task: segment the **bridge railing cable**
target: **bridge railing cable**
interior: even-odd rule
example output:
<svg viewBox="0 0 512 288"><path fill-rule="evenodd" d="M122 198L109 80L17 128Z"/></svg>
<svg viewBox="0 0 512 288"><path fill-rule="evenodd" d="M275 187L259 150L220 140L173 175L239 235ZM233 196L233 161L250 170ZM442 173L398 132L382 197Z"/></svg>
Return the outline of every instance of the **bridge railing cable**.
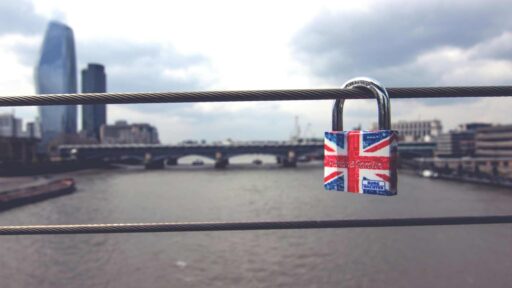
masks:
<svg viewBox="0 0 512 288"><path fill-rule="evenodd" d="M376 227L401 227L443 225L508 224L512 224L512 214L501 216L474 216L452 217L363 219L288 221L236 222L168 223L109 224L49 225L7 226L0 226L0 235L62 234L123 233L160 232L266 230L304 229L351 228ZM141 93L94 93L6 96L0 97L0 106L28 106L94 104L161 103L248 101L307 100L348 99L369 99L374 98L369 91L357 89L343 89L309 89L275 90L227 91L171 92ZM387 90L391 98L397 99L471 97L495 97L512 96L512 86L469 86L465 87L426 87L388 88Z"/></svg>
<svg viewBox="0 0 512 288"><path fill-rule="evenodd" d="M358 89L340 89L304 89L282 90L257 90L235 91L209 91L187 92L123 93L96 93L62 94L7 96L0 97L0 106L30 106L53 105L100 104L154 103L215 102L238 101L268 101L291 100L322 100L343 98L344 99L374 99L369 91ZM387 88L390 98L398 99L470 97L493 97L512 96L512 86L470 86L466 87L425 87Z"/></svg>
<svg viewBox="0 0 512 288"><path fill-rule="evenodd" d="M151 223L129 224L94 224L72 225L49 225L27 226L0 226L0 235L26 235L75 234L122 233L167 232L223 231L266 230L313 229L345 228L392 227L402 227L423 226L456 225L499 224L512 224L512 215L507 215L503 216L448 217L422 218L399 218L377 219L355 219L333 220L285 221L238 222L214 222L180 223Z"/></svg>

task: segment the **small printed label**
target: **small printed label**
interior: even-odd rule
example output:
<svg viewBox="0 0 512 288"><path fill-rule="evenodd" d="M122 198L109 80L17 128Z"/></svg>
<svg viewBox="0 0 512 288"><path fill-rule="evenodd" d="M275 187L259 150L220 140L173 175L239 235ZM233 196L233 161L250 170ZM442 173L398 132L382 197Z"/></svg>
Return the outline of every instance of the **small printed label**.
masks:
<svg viewBox="0 0 512 288"><path fill-rule="evenodd" d="M373 192L375 193L382 192L386 191L385 181L376 180L372 180L366 179L362 181L362 188L364 193Z"/></svg>

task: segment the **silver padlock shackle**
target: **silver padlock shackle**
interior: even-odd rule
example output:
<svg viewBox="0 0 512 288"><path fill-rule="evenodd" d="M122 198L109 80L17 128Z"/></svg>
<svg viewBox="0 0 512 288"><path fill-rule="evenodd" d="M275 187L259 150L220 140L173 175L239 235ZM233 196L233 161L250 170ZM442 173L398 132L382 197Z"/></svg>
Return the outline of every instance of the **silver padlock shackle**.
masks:
<svg viewBox="0 0 512 288"><path fill-rule="evenodd" d="M345 83L342 88L361 88L370 90L377 100L378 106L378 116L379 130L391 130L390 107L390 103L389 96L385 88L377 81L373 79L365 77L358 77L350 80ZM333 107L332 118L332 131L343 131L343 111L345 99L336 99Z"/></svg>

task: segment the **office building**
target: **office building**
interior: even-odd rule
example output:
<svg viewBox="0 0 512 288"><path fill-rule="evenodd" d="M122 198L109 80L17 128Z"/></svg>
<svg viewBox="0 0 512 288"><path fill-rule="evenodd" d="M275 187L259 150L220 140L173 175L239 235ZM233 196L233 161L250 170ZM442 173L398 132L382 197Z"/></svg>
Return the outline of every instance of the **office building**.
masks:
<svg viewBox="0 0 512 288"><path fill-rule="evenodd" d="M76 62L73 31L67 26L58 22L50 22L46 31L35 73L36 93L41 94L70 93L77 93ZM39 111L42 139L40 148L40 152L44 153L48 153L47 144L55 138L62 134L75 134L77 131L77 110L76 105L58 105L56 106L40 106Z"/></svg>
<svg viewBox="0 0 512 288"><path fill-rule="evenodd" d="M7 113L3 114L0 114L0 137L21 138L34 138L40 139L40 133L35 122L27 122L25 131L23 128L23 121L21 118L17 118L12 114Z"/></svg>
<svg viewBox="0 0 512 288"><path fill-rule="evenodd" d="M448 131L450 132L442 134L436 139L437 145L435 155L439 157L460 157L475 156L475 134L478 129L493 126L488 123L480 123L474 122L472 123L468 123L460 124L456 130Z"/></svg>
<svg viewBox="0 0 512 288"><path fill-rule="evenodd" d="M0 166L5 163L29 163L33 162L36 158L36 145L38 140L34 138L18 137L10 137L0 136Z"/></svg>
<svg viewBox="0 0 512 288"><path fill-rule="evenodd" d="M22 136L22 119L18 118L16 118L13 114L9 114L5 113L7 114L0 114L0 136L7 137L18 137Z"/></svg>
<svg viewBox="0 0 512 288"><path fill-rule="evenodd" d="M160 142L158 137L158 133L156 128L148 124L144 123L139 123L129 124L125 121L118 121L113 125L103 125L100 130L100 136L102 144L159 144Z"/></svg>
<svg viewBox="0 0 512 288"><path fill-rule="evenodd" d="M87 138L93 138L99 141L100 139L100 127L106 123L106 105L103 104L82 105L82 128ZM104 66L99 64L88 64L87 68L81 71L82 79L82 93L101 93L106 92L106 76Z"/></svg>
<svg viewBox="0 0 512 288"><path fill-rule="evenodd" d="M442 134L436 139L437 145L435 155L439 157L456 157L473 156L475 152L475 132L470 130L468 131L451 131L448 133Z"/></svg>
<svg viewBox="0 0 512 288"><path fill-rule="evenodd" d="M479 157L512 157L512 125L500 125L491 127L481 128L476 130L475 141L476 155Z"/></svg>
<svg viewBox="0 0 512 288"><path fill-rule="evenodd" d="M458 130L461 131L475 131L478 129L483 128L490 127L493 125L489 123L485 123L474 122L470 123L461 124L458 126Z"/></svg>
<svg viewBox="0 0 512 288"><path fill-rule="evenodd" d="M399 132L400 141L411 142L421 142L425 141L428 142L437 137L442 133L442 123L438 120L425 120L423 121L399 121L392 124L392 130L395 130Z"/></svg>

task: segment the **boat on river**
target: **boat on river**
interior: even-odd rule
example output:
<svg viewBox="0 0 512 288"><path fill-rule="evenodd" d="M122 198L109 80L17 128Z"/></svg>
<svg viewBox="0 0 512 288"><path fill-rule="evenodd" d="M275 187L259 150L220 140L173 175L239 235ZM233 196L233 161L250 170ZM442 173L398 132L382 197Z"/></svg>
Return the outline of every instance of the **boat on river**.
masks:
<svg viewBox="0 0 512 288"><path fill-rule="evenodd" d="M39 201L50 198L66 194L69 194L75 191L75 182L73 178L65 178L63 179L52 180L44 183L22 187L0 192L0 210L6 209L21 205Z"/></svg>

